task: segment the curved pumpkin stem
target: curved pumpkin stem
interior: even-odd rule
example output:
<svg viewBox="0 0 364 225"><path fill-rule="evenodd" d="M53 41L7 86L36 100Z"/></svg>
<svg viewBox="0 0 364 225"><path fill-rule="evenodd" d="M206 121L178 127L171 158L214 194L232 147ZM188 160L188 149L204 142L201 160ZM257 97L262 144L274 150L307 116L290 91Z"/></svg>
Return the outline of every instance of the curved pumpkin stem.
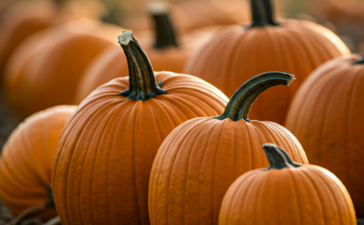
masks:
<svg viewBox="0 0 364 225"><path fill-rule="evenodd" d="M153 69L151 64L146 54L138 42L132 34L132 31L124 30L123 34L118 36L119 42L125 53L127 59L129 72L129 88L118 95L124 96L137 101L144 101L149 99L154 98L158 95L166 94L166 91L158 87L154 75Z"/></svg>
<svg viewBox="0 0 364 225"><path fill-rule="evenodd" d="M60 223L61 221L59 216L57 216L53 218L46 222L44 225L54 225Z"/></svg>
<svg viewBox="0 0 364 225"><path fill-rule="evenodd" d="M360 60L355 61L353 64L364 64L364 54L357 54L359 55L363 58Z"/></svg>
<svg viewBox="0 0 364 225"><path fill-rule="evenodd" d="M262 146L263 150L264 150L270 165L266 170L275 169L281 169L289 167L299 167L300 165L296 163L294 163L287 153L281 148L273 144L266 144Z"/></svg>
<svg viewBox="0 0 364 225"><path fill-rule="evenodd" d="M229 101L222 115L213 118L221 120L228 118L232 119L233 121L237 121L243 119L247 122L249 122L248 115L253 104L257 97L268 88L281 84L288 86L292 81L295 77L293 75L281 72L266 72L258 75L250 79L243 84L233 95Z"/></svg>
<svg viewBox="0 0 364 225"><path fill-rule="evenodd" d="M48 183L47 187L48 193L48 199L43 202L39 204L28 208L21 213L7 224L8 225L15 225L20 221L27 216L38 212L48 207L55 207L52 191L51 187Z"/></svg>
<svg viewBox="0 0 364 225"><path fill-rule="evenodd" d="M175 31L173 27L172 23L169 17L167 8L166 4L165 4L161 2L153 2L150 6L150 14L154 21L155 33L155 41L154 48L157 49L161 49L166 48L171 46L178 47L178 45L176 39Z"/></svg>
<svg viewBox="0 0 364 225"><path fill-rule="evenodd" d="M279 24L275 22L273 12L274 14L273 3L269 0L251 0L252 21L250 28L257 27L263 27L268 25L272 26L276 26Z"/></svg>

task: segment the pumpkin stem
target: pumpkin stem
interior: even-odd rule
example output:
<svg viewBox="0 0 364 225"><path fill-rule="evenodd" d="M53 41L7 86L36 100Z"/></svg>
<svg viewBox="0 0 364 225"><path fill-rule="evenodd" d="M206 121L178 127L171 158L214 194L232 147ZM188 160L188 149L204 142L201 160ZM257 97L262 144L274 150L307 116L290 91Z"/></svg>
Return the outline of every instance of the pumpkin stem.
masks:
<svg viewBox="0 0 364 225"><path fill-rule="evenodd" d="M6 224L9 225L15 225L20 221L27 216L43 210L48 207L55 207L54 201L53 199L52 190L50 185L47 185L48 195L48 199L44 201L39 204L26 209L16 217L8 223Z"/></svg>
<svg viewBox="0 0 364 225"><path fill-rule="evenodd" d="M119 95L127 97L136 101L144 101L149 99L154 98L158 95L166 94L166 91L158 87L154 75L153 69L151 64L146 54L138 42L129 30L125 30L122 34L118 36L119 42L124 51L127 59L129 72L129 88L124 91L119 93Z"/></svg>
<svg viewBox="0 0 364 225"><path fill-rule="evenodd" d="M270 166L265 170L276 169L281 169L289 167L299 167L300 165L296 163L294 163L287 153L281 148L273 144L264 144L262 147L265 152L265 153L270 164Z"/></svg>
<svg viewBox="0 0 364 225"><path fill-rule="evenodd" d="M161 49L172 46L177 47L179 47L178 46L175 35L175 31L173 27L172 23L169 17L167 8L166 4L165 4L161 2L153 2L150 6L150 14L154 21L155 33L155 41L154 48L157 49Z"/></svg>
<svg viewBox="0 0 364 225"><path fill-rule="evenodd" d="M359 55L363 58L361 59L356 61L352 64L364 64L364 54L357 54Z"/></svg>
<svg viewBox="0 0 364 225"><path fill-rule="evenodd" d="M273 7L273 3L269 0L251 0L251 1L252 23L250 27L250 28L257 27L263 27L268 25L273 26L278 26L278 23L275 22L273 13L274 13Z"/></svg>
<svg viewBox="0 0 364 225"><path fill-rule="evenodd" d="M243 119L247 122L249 122L248 115L253 104L257 97L268 88L281 84L288 86L292 81L295 77L293 75L281 72L266 72L253 77L247 81L241 86L238 89L233 95L229 101L223 113L219 116L213 118L221 120L228 118L232 119L233 121L237 121Z"/></svg>

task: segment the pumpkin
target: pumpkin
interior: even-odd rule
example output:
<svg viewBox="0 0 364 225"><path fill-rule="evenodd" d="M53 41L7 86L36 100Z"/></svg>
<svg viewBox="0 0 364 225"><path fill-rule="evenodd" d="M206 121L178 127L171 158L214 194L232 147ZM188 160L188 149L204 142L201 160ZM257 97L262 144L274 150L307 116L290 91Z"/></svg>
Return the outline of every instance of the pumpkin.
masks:
<svg viewBox="0 0 364 225"><path fill-rule="evenodd" d="M36 113L28 118L13 131L3 148L0 160L0 195L5 205L14 216L17 216L27 209L38 205L49 200L49 196L53 196L50 191L51 173L53 166L57 143L61 133L65 125L76 107L74 106L58 106ZM38 217L44 221L57 215L54 206L48 202L47 206L42 210L37 212Z"/></svg>
<svg viewBox="0 0 364 225"><path fill-rule="evenodd" d="M166 6L163 4L155 4L151 9L150 13L155 25L155 36L154 41L145 37L150 37L150 33L146 32L139 32L134 36L143 38L141 45L146 46L145 50L152 64L155 71L170 71L178 73L181 73L184 65L190 55L197 45L197 42L189 39L189 43L186 43L185 39L178 42L173 26L169 18ZM95 89L99 86L115 78L120 77L128 76L128 66L125 56L116 45L107 49L88 66L80 81L76 91L74 103L78 104L85 98Z"/></svg>
<svg viewBox="0 0 364 225"><path fill-rule="evenodd" d="M149 224L148 207L148 184L151 167L156 153L164 138L177 126L186 120L200 116L210 116L217 115L223 111L227 98L216 88L204 81L193 76L168 72L157 72L153 73L153 69L145 53L130 31L125 31L119 37L119 41L125 53L129 68L129 77L117 78L97 88L81 103L69 122L60 138L55 158L55 163L52 178L52 186L56 207L63 224Z"/></svg>
<svg viewBox="0 0 364 225"><path fill-rule="evenodd" d="M286 121L286 126L301 142L306 151L311 162L326 168L333 172L344 184L347 188L353 200L357 215L364 218L364 183L362 177L364 170L361 160L364 156L364 142L362 134L362 128L364 124L363 108L364 102L364 55L352 55L344 57L340 57L332 60L321 66L313 72L300 88L292 102Z"/></svg>
<svg viewBox="0 0 364 225"><path fill-rule="evenodd" d="M305 153L297 139L285 128L273 122L262 122L248 119L248 113L255 99L267 88L280 84L289 85L294 75L278 72L269 72L251 78L238 89L228 103L222 115L215 117L199 117L183 123L171 132L159 149L152 168L149 186L149 210L151 223L160 225L169 224L218 224L218 214L224 194L237 177L250 170L266 166L268 162L260 150L261 144L269 142L275 143L288 149L288 153L295 161L306 164L308 163Z"/></svg>
<svg viewBox="0 0 364 225"><path fill-rule="evenodd" d="M52 10L49 5L44 4L38 5L31 5L22 3L24 4L17 4L9 9L2 17L0 43L0 71L3 71L6 64L9 58L12 53L21 42L32 34L36 32L50 27L54 21Z"/></svg>
<svg viewBox="0 0 364 225"><path fill-rule="evenodd" d="M92 60L105 49L113 45L109 38L110 33L114 36L112 30L116 30L120 31L121 28L106 28L98 22L91 20L79 20L81 21L71 22L57 28L50 29L41 33L38 33L26 40L17 50L11 58L8 66L6 70L4 86L6 92L6 96L11 106L25 116L35 112L55 105L66 104L72 104L77 85L82 73L91 60ZM93 34L99 32L105 36L105 38L96 34Z"/></svg>
<svg viewBox="0 0 364 225"><path fill-rule="evenodd" d="M221 208L219 218L219 225L253 225L268 224L272 225L291 224L312 225L310 224L333 225L356 225L355 211L350 196L345 187L336 176L329 171L321 167L313 165L299 165L291 160L284 150L272 144L264 144L263 148L270 165L265 169L257 169L246 173L238 178L229 188L224 197Z"/></svg>
<svg viewBox="0 0 364 225"><path fill-rule="evenodd" d="M338 56L349 54L349 50L341 40L333 33L327 29L311 22L306 21L286 20L278 23L273 19L272 3L268 0L252 0L252 23L248 26L232 26L219 29L209 41L191 56L186 65L184 73L195 75L214 85L224 92L227 96L231 96L241 84L256 74L269 71L280 71L295 74L297 82L288 88L275 87L263 94L257 101L250 114L252 118L260 120L277 122L283 124L291 100L297 89L311 71L324 62Z"/></svg>

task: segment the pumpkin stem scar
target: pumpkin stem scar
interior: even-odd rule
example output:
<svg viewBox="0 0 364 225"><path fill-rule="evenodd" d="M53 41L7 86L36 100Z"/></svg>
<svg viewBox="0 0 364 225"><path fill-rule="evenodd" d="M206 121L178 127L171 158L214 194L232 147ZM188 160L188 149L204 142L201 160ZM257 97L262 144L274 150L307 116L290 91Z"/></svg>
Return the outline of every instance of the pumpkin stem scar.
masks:
<svg viewBox="0 0 364 225"><path fill-rule="evenodd" d="M171 46L178 47L178 44L176 40L175 33L171 20L169 18L168 11L166 3L160 2L152 2L150 5L149 9L149 13L152 18L154 21L155 37L155 41L154 48L157 49L163 49Z"/></svg>
<svg viewBox="0 0 364 225"><path fill-rule="evenodd" d="M243 119L247 122L249 122L248 115L252 106L252 105L258 96L267 89L274 86L282 84L287 86L295 79L293 75L281 72L266 72L268 73L263 73L251 78L242 85L238 89L233 95L229 101L222 115L213 118L221 120L228 118L232 119L233 121L237 121Z"/></svg>
<svg viewBox="0 0 364 225"><path fill-rule="evenodd" d="M119 93L119 95L127 97L136 101L144 101L149 99L154 98L158 95L167 94L167 91L160 88L157 84L154 75L153 69L148 57L138 42L132 34L131 30L125 30L122 34L118 36L119 42L124 51L127 59L129 72L129 88L124 91Z"/></svg>
<svg viewBox="0 0 364 225"><path fill-rule="evenodd" d="M48 207L55 207L54 201L53 198L52 190L50 185L47 185L48 195L48 199L44 201L39 204L26 209L6 225L15 225L25 217L31 214L33 214Z"/></svg>
<svg viewBox="0 0 364 225"><path fill-rule="evenodd" d="M364 64L364 54L357 54L360 55L362 58L361 59L354 62L353 64Z"/></svg>
<svg viewBox="0 0 364 225"><path fill-rule="evenodd" d="M274 19L274 14L273 3L269 0L251 0L252 21L253 21L251 25L248 28L248 29L256 27L273 26L278 26L278 22L277 24Z"/></svg>
<svg viewBox="0 0 364 225"><path fill-rule="evenodd" d="M292 160L286 152L286 151L279 147L273 144L264 144L262 147L265 152L266 155L270 165L269 167L264 170L277 169L281 169L289 167L300 167L300 165L292 161Z"/></svg>

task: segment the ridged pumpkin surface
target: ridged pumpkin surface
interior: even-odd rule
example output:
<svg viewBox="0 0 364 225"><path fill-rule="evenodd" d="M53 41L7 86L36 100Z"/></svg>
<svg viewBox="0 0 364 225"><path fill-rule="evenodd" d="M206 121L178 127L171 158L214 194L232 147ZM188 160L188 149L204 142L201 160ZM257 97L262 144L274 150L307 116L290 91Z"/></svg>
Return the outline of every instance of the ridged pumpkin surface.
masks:
<svg viewBox="0 0 364 225"><path fill-rule="evenodd" d="M24 42L12 57L7 70L5 84L6 94L11 105L21 113L26 116L38 111L55 105L72 103L77 85L82 73L88 64L100 53L106 48L114 44L106 38L101 37L92 33L96 31L102 31L98 24L94 22L80 21L67 24L58 28L51 29L42 33L39 33Z"/></svg>
<svg viewBox="0 0 364 225"><path fill-rule="evenodd" d="M117 78L101 86L94 91L82 102L66 127L60 139L56 154L52 185L56 207L63 224L149 224L148 207L148 185L150 172L155 155L160 145L167 135L177 126L187 120L195 117L217 115L223 111L227 98L219 90L206 82L192 76L167 72L156 72L154 81L153 72L145 54L134 38L123 48L127 53L129 63L130 77ZM160 90L165 94L157 94L153 90L154 96L143 100L135 100L135 96L144 93L142 87L151 85L155 87L156 83L163 82ZM127 93L132 90L135 95L123 96L118 93ZM144 68L150 69L145 78L139 74L146 74ZM132 32L126 32L119 36L128 35ZM151 95L142 95L146 97Z"/></svg>
<svg viewBox="0 0 364 225"><path fill-rule="evenodd" d="M319 165L328 169L336 175L344 184L352 197L357 214L360 218L364 216L364 178L363 180L364 166L361 159L364 158L364 143L363 134L364 118L363 114L364 98L364 61L360 64L354 64L354 62L362 60L361 56L355 55L350 56L342 57L330 61L320 67L312 73L299 90L293 101L288 114L286 123L286 127L292 131L301 142L307 152L308 157L313 164Z"/></svg>
<svg viewBox="0 0 364 225"><path fill-rule="evenodd" d="M28 118L13 131L3 149L0 160L0 195L6 206L12 214L16 216L28 208L39 204L45 201L48 197L48 192L47 185L50 185L51 179L51 174L54 162L54 157L59 137L65 125L75 109L75 106L57 106L37 113ZM55 209L51 207L46 211L41 212L48 218L56 216Z"/></svg>
<svg viewBox="0 0 364 225"><path fill-rule="evenodd" d="M253 119L276 122L280 124L284 123L286 114L291 100L299 86L314 69L326 61L336 57L349 54L350 52L343 42L333 33L327 29L314 23L306 21L286 20L280 23L276 26L269 25L248 27L240 26L233 26L222 28L216 32L214 36L189 59L184 70L184 73L195 75L214 85L230 97L238 87L250 78L257 74L270 71L279 71L294 74L297 80L289 88L275 87L262 94L255 104L250 113L250 117ZM270 110L265 110L268 106Z"/></svg>
<svg viewBox="0 0 364 225"><path fill-rule="evenodd" d="M224 197L220 212L219 221L219 225L289 225L293 224L308 225L356 225L355 211L350 196L345 187L336 176L329 171L321 167L312 165L297 165L293 168L290 164L283 168L276 168L272 165L266 169L257 169L246 173L238 178L229 188Z"/></svg>
<svg viewBox="0 0 364 225"><path fill-rule="evenodd" d="M218 218L220 207L224 194L237 177L250 170L268 166L268 162L261 147L264 143L275 143L288 149L288 154L297 162L308 164L305 153L297 139L285 128L275 123L255 121L246 122L244 119L234 120L230 118L209 118L196 118L185 122L171 132L160 147L154 161L149 184L149 212L152 225L161 225L218 224ZM229 101L227 108L233 99ZM258 83L257 87L262 86Z"/></svg>

